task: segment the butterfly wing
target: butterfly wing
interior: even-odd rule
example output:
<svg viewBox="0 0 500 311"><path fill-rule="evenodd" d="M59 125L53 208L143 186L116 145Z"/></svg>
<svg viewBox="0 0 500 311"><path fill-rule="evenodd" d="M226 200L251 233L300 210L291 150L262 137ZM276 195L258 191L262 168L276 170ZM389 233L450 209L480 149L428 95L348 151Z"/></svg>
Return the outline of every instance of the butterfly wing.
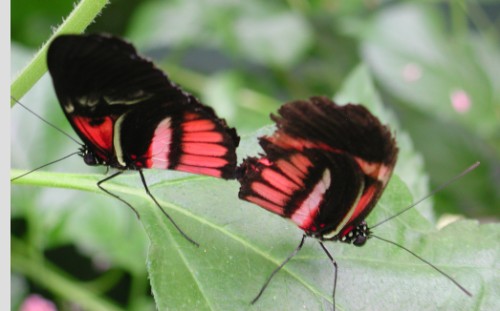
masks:
<svg viewBox="0 0 500 311"><path fill-rule="evenodd" d="M286 104L280 108L278 116L271 116L276 123L277 129L271 136L261 138L260 143L265 153L263 157L246 159L241 167L240 187L240 198L253 202L284 217L289 218L309 234L320 237L332 237L357 225L368 215L375 205L389 179L397 157L397 148L389 130L365 108L359 105L338 106L325 97L314 97L307 101L297 101ZM301 159L302 166L307 168L303 175L298 174L300 165L294 165L294 159ZM289 185L285 193L281 184ZM294 176L295 184L290 183L290 176Z"/></svg>
<svg viewBox="0 0 500 311"><path fill-rule="evenodd" d="M113 141L114 124L117 118L130 109L134 105L140 104L148 98L179 93L160 70L156 69L152 63L138 56L133 46L117 38L103 35L63 35L54 39L50 44L47 56L48 68L60 103L63 110L74 129L87 146L103 161L112 163L114 158Z"/></svg>
<svg viewBox="0 0 500 311"><path fill-rule="evenodd" d="M382 163L388 166L393 166L396 161L397 151L395 141L388 128L384 125L362 105L347 104L341 107L325 97L313 97L306 101L295 101L284 105L278 110L279 115L273 115L272 118L276 123L278 130L268 139L272 142L287 148L293 148L299 150L306 148L318 148L335 152L346 153L368 163Z"/></svg>
<svg viewBox="0 0 500 311"><path fill-rule="evenodd" d="M363 177L355 161L349 156L311 149L300 151L286 150L261 140L261 144L267 156L258 158L254 157L245 159L241 167L243 171L242 178L239 179L241 186L239 194L240 198L261 206L268 210L291 220L308 234L318 237L344 226L349 219L350 213L359 200L359 196L364 186ZM334 210L331 206L335 206Z"/></svg>
<svg viewBox="0 0 500 311"><path fill-rule="evenodd" d="M140 56L132 45L118 38L107 35L65 35L57 37L50 45L47 58L48 66L61 107L75 130L88 148L100 158L102 162L115 167L132 169L141 168L166 168L194 172L191 168L185 169L174 161L161 164L153 159L165 159L164 155L156 156L154 152L164 151L173 156L179 156L182 152L178 144L183 143L181 139L168 140L169 132L175 139L182 128L189 112L196 112L198 116L217 126L211 130L223 138L221 144L227 149L224 158L227 162L227 166L217 166L215 170L197 170L203 174L230 178L230 166L234 172L236 164L235 148L240 140L234 129L228 128L224 120L218 118L211 108L204 105L170 81L167 76L150 61ZM202 169L214 164L208 163L197 163ZM172 126L166 126L169 121Z"/></svg>
<svg viewBox="0 0 500 311"><path fill-rule="evenodd" d="M239 140L235 130L227 126L224 120L217 118L212 108L202 105L195 97L187 96L183 105L171 105L167 103L151 105L148 109L136 109L127 114L119 122L116 133L120 135L116 144L117 148L121 148L118 153L123 154L124 162L131 163L137 167L170 169L230 179L234 177L236 165L236 150Z"/></svg>

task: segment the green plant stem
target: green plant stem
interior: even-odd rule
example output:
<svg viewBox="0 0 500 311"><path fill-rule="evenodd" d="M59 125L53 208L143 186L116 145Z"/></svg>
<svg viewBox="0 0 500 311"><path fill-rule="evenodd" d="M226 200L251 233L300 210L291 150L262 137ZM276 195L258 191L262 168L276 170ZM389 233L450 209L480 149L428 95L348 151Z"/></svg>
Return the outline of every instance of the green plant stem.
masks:
<svg viewBox="0 0 500 311"><path fill-rule="evenodd" d="M135 307L144 296L145 291L146 292L148 284L148 280L147 276L139 273L132 273L131 287L128 302L128 308L132 309L136 308Z"/></svg>
<svg viewBox="0 0 500 311"><path fill-rule="evenodd" d="M46 55L49 43L57 36L64 33L82 33L101 11L109 2L108 0L82 0L73 10L68 17L57 29L49 39L35 55L33 58L14 80L11 86L11 96L17 99L21 99L43 75L47 70L46 59ZM11 108L15 103L15 101L11 99Z"/></svg>
<svg viewBox="0 0 500 311"><path fill-rule="evenodd" d="M53 292L67 300L78 303L84 309L89 310L118 311L123 310L111 302L98 296L79 284L79 282L64 273L51 264L45 261L37 260L32 256L24 256L29 252L27 246L20 240L13 237L11 239L12 246L11 251L11 269L27 277L39 285Z"/></svg>
<svg viewBox="0 0 500 311"><path fill-rule="evenodd" d="M456 38L460 38L464 36L467 32L467 19L466 12L467 8L466 4L464 0L450 0L450 7L451 13L452 27L453 33Z"/></svg>
<svg viewBox="0 0 500 311"><path fill-rule="evenodd" d="M124 272L120 270L113 270L113 269L106 272L97 278L91 281L86 281L85 286L90 289L95 293L104 293L108 291L114 287L120 280L124 276Z"/></svg>

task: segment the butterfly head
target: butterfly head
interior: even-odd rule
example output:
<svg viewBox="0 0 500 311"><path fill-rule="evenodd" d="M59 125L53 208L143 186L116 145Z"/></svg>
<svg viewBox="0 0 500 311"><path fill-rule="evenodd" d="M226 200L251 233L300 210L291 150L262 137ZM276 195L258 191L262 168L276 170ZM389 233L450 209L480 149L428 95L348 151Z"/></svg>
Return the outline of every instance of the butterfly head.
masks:
<svg viewBox="0 0 500 311"><path fill-rule="evenodd" d="M345 243L352 244L356 246L363 246L370 237L371 233L370 229L367 225L366 221L362 221L358 226L349 227L338 235L336 237L339 241Z"/></svg>
<svg viewBox="0 0 500 311"><path fill-rule="evenodd" d="M90 150L89 150L88 146L84 145L79 149L79 154L83 159L86 164L90 166L105 165L107 165L99 158L98 158L96 154Z"/></svg>

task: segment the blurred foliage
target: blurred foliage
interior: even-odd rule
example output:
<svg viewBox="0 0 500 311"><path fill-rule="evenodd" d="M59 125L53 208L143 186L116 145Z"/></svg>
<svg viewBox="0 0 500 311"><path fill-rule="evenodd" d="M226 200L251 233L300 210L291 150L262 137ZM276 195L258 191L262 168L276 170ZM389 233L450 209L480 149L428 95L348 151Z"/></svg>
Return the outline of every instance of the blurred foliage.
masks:
<svg viewBox="0 0 500 311"><path fill-rule="evenodd" d="M396 113L386 119L397 131L398 141L412 157L401 157L397 169L415 199L457 174L475 161L482 161L478 169L434 197L434 209L423 213L429 221L450 214L460 214L466 217L497 221L500 214L500 136L500 42L500 4L496 1L437 1L433 2L300 0L274 1L193 0L187 1L122 1L111 1L87 32L108 32L128 38L144 54L149 56L168 73L171 79L212 107L244 136L270 123L269 115L283 102L315 95L337 96L338 100L364 100L371 83L363 83L364 79L345 79L362 64L374 80L385 109ZM82 282L90 297L105 293L118 308L137 310L153 309L146 269L148 238L132 214L112 198L97 193L22 186L12 186L13 251L34 258L41 267L46 257L56 266L47 268L56 277L64 265L64 257L84 261L80 267L67 267L74 277L66 280L72 284ZM52 31L72 10L72 1L40 2L18 0L11 2L12 70L20 70L34 52L50 35ZM31 169L73 151L77 147L17 106L12 112L12 164L14 168ZM21 101L71 134L72 132L57 103L48 77L44 77ZM29 274L23 275L15 273L12 282L13 310L31 292L40 293L68 308L68 298ZM48 171L103 173L103 169L88 168L76 158L51 166ZM136 174L120 178L120 183L141 189ZM293 246L276 245L275 260L280 261ZM147 177L157 182L174 173L152 172ZM90 281L75 274L80 269L98 277ZM318 290L328 294L326 279ZM251 291L258 289L260 278L254 280ZM149 269L161 269L148 261ZM366 282L360 277L352 286ZM235 202L223 197L220 203ZM252 146L246 154L258 151ZM267 275L262 269L254 275ZM231 208L223 205L219 213Z"/></svg>

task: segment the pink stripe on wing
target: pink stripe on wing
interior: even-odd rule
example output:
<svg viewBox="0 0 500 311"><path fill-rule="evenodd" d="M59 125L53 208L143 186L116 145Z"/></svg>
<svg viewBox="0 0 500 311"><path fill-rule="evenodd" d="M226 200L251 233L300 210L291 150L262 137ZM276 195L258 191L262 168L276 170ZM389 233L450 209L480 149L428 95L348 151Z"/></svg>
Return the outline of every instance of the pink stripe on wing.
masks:
<svg viewBox="0 0 500 311"><path fill-rule="evenodd" d="M228 161L223 158L214 157L206 156L201 156L186 154L182 155L179 162L183 164L196 166L203 167L222 167L229 163L228 162Z"/></svg>
<svg viewBox="0 0 500 311"><path fill-rule="evenodd" d="M221 133L215 132L211 131L213 132L195 132L185 133L182 138L183 143L184 142L205 142L218 143L223 141L223 136Z"/></svg>
<svg viewBox="0 0 500 311"><path fill-rule="evenodd" d="M291 216L292 221L298 225L302 229L307 231L311 226L316 216L323 201L326 192L330 186L331 180L330 172L327 168L323 174L322 179L318 181L318 182L308 196L302 203L295 211Z"/></svg>
<svg viewBox="0 0 500 311"><path fill-rule="evenodd" d="M261 174L262 178L283 192L289 195L292 195L293 193L298 187L294 182L289 179L284 175L270 168L266 168L262 170Z"/></svg>
<svg viewBox="0 0 500 311"><path fill-rule="evenodd" d="M215 156L222 156L226 155L227 151L227 148L223 146L217 144L203 143L182 143L182 151L185 153L196 155Z"/></svg>
<svg viewBox="0 0 500 311"><path fill-rule="evenodd" d="M305 176L302 172L289 162L285 160L279 160L277 161L276 162L276 166L285 174L298 185L303 187L303 180Z"/></svg>
<svg viewBox="0 0 500 311"><path fill-rule="evenodd" d="M312 166L312 164L308 158L307 157L300 154L294 154L290 159L291 163L299 169L302 173L307 174L308 170L308 168Z"/></svg>
<svg viewBox="0 0 500 311"><path fill-rule="evenodd" d="M151 143L149 150L149 154L151 163L151 167L156 168L167 169L169 164L170 147L172 136L171 122L171 118L166 118L160 122L156 128L152 138Z"/></svg>
<svg viewBox="0 0 500 311"><path fill-rule="evenodd" d="M251 189L256 193L267 200L281 206L284 206L287 202L289 200L289 196L260 182L255 182L251 184Z"/></svg>
<svg viewBox="0 0 500 311"><path fill-rule="evenodd" d="M202 167L180 164L173 169L177 170L191 173L198 174L207 175L215 177L220 177L222 176L222 172L220 170L211 168Z"/></svg>
<svg viewBox="0 0 500 311"><path fill-rule="evenodd" d="M244 198L246 200L253 203L258 205L270 211L279 215L283 215L283 209L282 207L263 199L258 197L253 196L249 196Z"/></svg>
<svg viewBox="0 0 500 311"><path fill-rule="evenodd" d="M182 123L182 127L185 133L186 132L202 132L209 131L215 129L215 124L210 120L202 119L204 120L198 120L190 121Z"/></svg>

